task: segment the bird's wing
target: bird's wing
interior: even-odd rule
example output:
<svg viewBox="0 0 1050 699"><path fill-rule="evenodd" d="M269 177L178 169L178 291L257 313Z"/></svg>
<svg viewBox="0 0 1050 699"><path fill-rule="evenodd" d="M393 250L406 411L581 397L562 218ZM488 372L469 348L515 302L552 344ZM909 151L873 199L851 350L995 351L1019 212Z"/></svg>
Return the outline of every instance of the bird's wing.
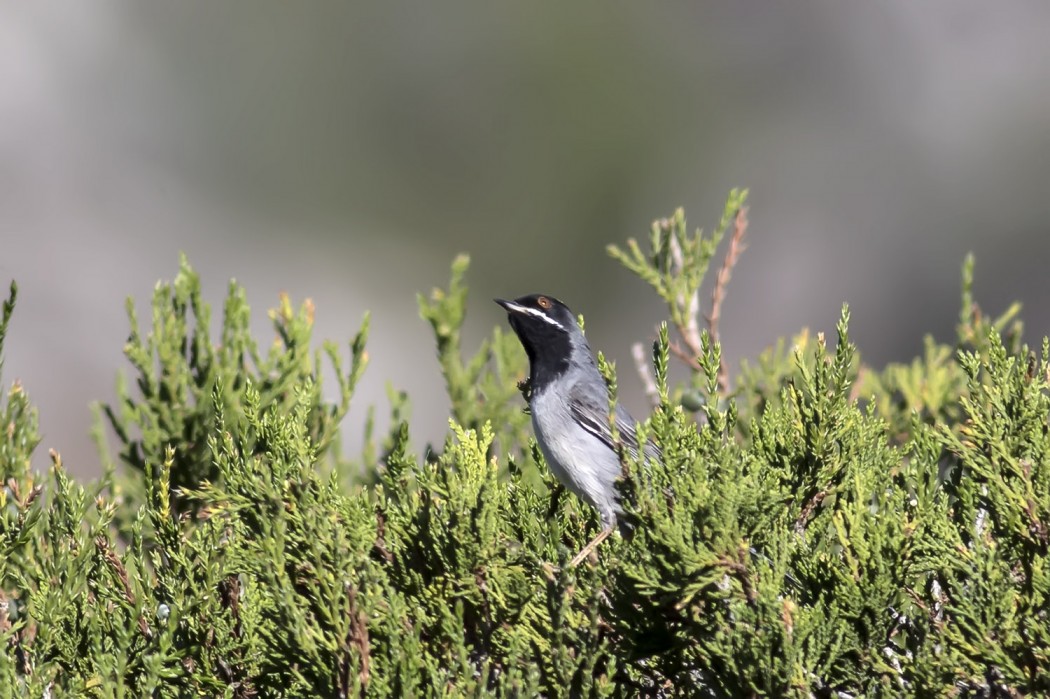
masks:
<svg viewBox="0 0 1050 699"><path fill-rule="evenodd" d="M581 383L576 383L570 392L569 399L570 415L585 430L597 438L611 450L615 450L609 419L607 396L604 391L590 390ZM620 441L633 457L637 457L638 450L637 431L637 424L626 410L617 403L615 414L615 421ZM651 440L646 443L644 453L651 458L658 458L660 453L658 448Z"/></svg>

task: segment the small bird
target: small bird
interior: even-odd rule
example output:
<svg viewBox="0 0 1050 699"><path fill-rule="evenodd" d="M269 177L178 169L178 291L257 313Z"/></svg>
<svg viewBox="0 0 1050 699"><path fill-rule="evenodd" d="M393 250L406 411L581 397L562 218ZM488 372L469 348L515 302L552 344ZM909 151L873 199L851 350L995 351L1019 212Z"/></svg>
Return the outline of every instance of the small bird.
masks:
<svg viewBox="0 0 1050 699"><path fill-rule="evenodd" d="M574 567L612 532L622 511L614 481L621 475L621 466L610 429L607 388L588 343L571 310L551 295L532 294L512 300L495 299L508 313L508 321L524 347L530 363L530 408L535 436L549 468L563 485L597 510L604 528L569 564ZM637 454L636 422L622 406L616 405L615 420L620 441L629 452ZM654 444L647 443L643 452L653 459L659 454Z"/></svg>

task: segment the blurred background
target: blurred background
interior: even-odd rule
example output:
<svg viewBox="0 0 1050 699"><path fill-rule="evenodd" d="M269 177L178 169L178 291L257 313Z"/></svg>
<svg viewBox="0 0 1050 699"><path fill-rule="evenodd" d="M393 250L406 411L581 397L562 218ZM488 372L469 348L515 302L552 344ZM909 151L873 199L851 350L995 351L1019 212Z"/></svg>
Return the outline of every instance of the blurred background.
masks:
<svg viewBox="0 0 1050 699"><path fill-rule="evenodd" d="M128 328L123 299L131 295L144 311L156 280L173 278L182 250L198 270L217 314L231 276L246 285L261 342L272 336L265 313L283 292L317 303L317 337L347 342L367 309L373 310L372 363L347 424L351 438L360 432L366 403L384 405L387 382L412 394L418 447L444 435L446 406L428 327L417 317L415 294L446 282L450 260L461 250L472 254L469 336L474 343L505 319L490 298L540 291L555 294L586 315L591 342L619 361L626 402L638 414L645 408L629 365L631 342L649 338L663 311L653 294L606 255L604 245L646 235L651 221L684 206L692 226L712 227L731 186L751 188L749 247L736 269L722 313L724 352L734 363L805 327L832 333L842 302L852 305L852 333L865 361L878 366L917 355L925 332L950 342L957 317L960 267L967 250L976 253L976 299L992 314L1021 299L1029 342L1039 342L1050 322L1050 4L1037 0L1000 4L963 0L759 3L752 0L715 3L350 3L306 6L280 2L87 3L70 0L0 1L0 282L17 279L21 294L6 346L3 383L20 379L42 412L41 467L52 446L79 475L97 474L100 462L88 437L91 401L111 401Z"/></svg>

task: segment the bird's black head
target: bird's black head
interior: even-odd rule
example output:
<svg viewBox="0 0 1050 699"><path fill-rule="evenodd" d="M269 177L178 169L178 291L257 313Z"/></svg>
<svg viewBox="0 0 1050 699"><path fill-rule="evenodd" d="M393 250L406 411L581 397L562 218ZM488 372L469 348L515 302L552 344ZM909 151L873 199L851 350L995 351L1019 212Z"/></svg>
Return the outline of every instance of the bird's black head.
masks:
<svg viewBox="0 0 1050 699"><path fill-rule="evenodd" d="M533 392L539 392L551 381L565 373L575 363L592 363L593 359L588 346L570 309L551 295L533 294L510 301L499 299L494 300L507 311L509 323L519 338L530 361L530 372Z"/></svg>

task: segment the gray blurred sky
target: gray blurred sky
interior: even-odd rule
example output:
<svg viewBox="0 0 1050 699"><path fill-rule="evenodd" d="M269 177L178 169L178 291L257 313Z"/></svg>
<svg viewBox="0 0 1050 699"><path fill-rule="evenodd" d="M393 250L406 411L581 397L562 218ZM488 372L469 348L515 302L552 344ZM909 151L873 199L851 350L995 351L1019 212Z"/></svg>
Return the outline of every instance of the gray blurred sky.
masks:
<svg viewBox="0 0 1050 699"><path fill-rule="evenodd" d="M445 403L428 330L416 314L414 293L444 282L455 252L472 253L470 337L477 339L504 319L489 298L537 291L552 292L586 315L591 342L627 364L631 340L647 337L661 310L649 291L604 255L604 244L646 234L650 221L684 204L692 225L711 226L730 186L752 188L750 246L736 271L723 313L724 351L736 361L803 327L832 331L841 302L852 304L854 337L867 361L877 364L913 357L925 332L951 340L963 255L977 253L977 298L990 313L1022 299L1030 342L1048 333L1050 243L1050 3L965 0L759 3L380 3L322 6L279 3L0 1L0 279L17 278L22 293L7 345L3 383L20 378L40 408L45 440L78 473L96 473L99 463L87 437L91 400L110 400L128 329L122 303L129 294L145 305L156 279L173 277L179 251L186 251L218 308L230 276L246 284L261 339L270 337L264 313L282 291L317 302L317 336L346 341L367 309L373 310L372 364L358 404L382 403L386 380L413 394L419 443L443 434ZM624 376L629 402L640 408L632 376ZM363 409L349 417L351 434L359 432Z"/></svg>

